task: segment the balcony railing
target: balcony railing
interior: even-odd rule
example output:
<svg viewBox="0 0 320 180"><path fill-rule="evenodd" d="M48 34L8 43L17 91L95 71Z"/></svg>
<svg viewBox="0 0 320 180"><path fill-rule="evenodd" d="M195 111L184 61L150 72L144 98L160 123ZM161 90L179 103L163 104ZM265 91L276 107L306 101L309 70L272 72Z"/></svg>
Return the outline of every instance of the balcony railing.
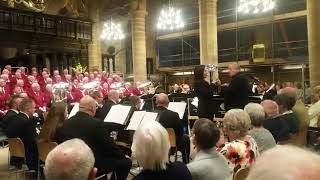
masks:
<svg viewBox="0 0 320 180"><path fill-rule="evenodd" d="M46 14L27 11L9 8L0 6L0 30L5 30L21 32L26 32L37 33L45 35L50 35L58 37L68 38L79 39L91 40L92 36L92 26L91 22L87 21L83 21L75 19L58 16L48 15Z"/></svg>

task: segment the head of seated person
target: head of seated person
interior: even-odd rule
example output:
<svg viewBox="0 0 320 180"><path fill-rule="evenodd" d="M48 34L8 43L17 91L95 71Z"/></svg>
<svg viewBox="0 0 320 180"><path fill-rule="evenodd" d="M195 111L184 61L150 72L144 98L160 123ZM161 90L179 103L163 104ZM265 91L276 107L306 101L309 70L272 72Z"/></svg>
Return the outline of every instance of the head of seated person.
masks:
<svg viewBox="0 0 320 180"><path fill-rule="evenodd" d="M129 103L133 108L134 106L136 110L140 110L141 108L141 100L139 96L137 96L133 95L135 96L130 96L129 99Z"/></svg>
<svg viewBox="0 0 320 180"><path fill-rule="evenodd" d="M207 119L200 119L196 121L193 127L193 131L192 142L196 148L197 151L204 150L213 149L220 138L220 131L215 124L211 121Z"/></svg>
<svg viewBox="0 0 320 180"><path fill-rule="evenodd" d="M249 130L251 127L251 121L249 115L244 111L240 109L230 109L225 115L223 121L224 127L224 131L227 135L230 141L241 139L245 139Z"/></svg>
<svg viewBox="0 0 320 180"><path fill-rule="evenodd" d="M155 121L144 125L136 131L134 135L132 148L133 156L138 162L138 163L144 170L159 171L166 169L166 164L169 162L168 155L170 147L169 138L168 134L166 130L162 125Z"/></svg>
<svg viewBox="0 0 320 180"><path fill-rule="evenodd" d="M254 103L250 103L245 106L244 111L247 112L250 117L251 123L251 124L254 128L258 128L262 127L264 119L265 119L265 113L263 108L260 104Z"/></svg>
<svg viewBox="0 0 320 180"><path fill-rule="evenodd" d="M280 94L275 96L274 101L278 104L279 108L279 113L282 114L288 111L292 110L292 109L295 104L295 98L286 94Z"/></svg>
<svg viewBox="0 0 320 180"><path fill-rule="evenodd" d="M260 103L260 104L263 108L266 116L266 119L272 119L278 116L279 116L279 107L277 103L275 101L271 100L265 100Z"/></svg>
<svg viewBox="0 0 320 180"><path fill-rule="evenodd" d="M108 100L109 100L115 103L116 105L119 101L120 96L119 93L115 90L111 90L108 94Z"/></svg>
<svg viewBox="0 0 320 180"><path fill-rule="evenodd" d="M263 153L252 167L248 176L246 180L257 180L255 179L264 180L268 180L272 179L277 180L299 180L303 179L314 180L319 180L320 164L320 157L318 154L311 152L307 150L292 146L282 145L283 146L278 146Z"/></svg>
<svg viewBox="0 0 320 180"><path fill-rule="evenodd" d="M71 139L59 145L51 151L48 155L46 159L44 171L45 176L46 180L91 180L95 179L95 176L98 169L94 168L95 159L91 150L82 140L78 139Z"/></svg>
<svg viewBox="0 0 320 180"><path fill-rule="evenodd" d="M94 117L96 113L97 103L93 98L88 95L86 96L85 96L80 100L79 107L79 111L82 112L83 112L91 116L92 117Z"/></svg>
<svg viewBox="0 0 320 180"><path fill-rule="evenodd" d="M157 107L163 107L167 108L169 104L169 100L168 95L164 93L159 93L161 94L156 95L156 103Z"/></svg>

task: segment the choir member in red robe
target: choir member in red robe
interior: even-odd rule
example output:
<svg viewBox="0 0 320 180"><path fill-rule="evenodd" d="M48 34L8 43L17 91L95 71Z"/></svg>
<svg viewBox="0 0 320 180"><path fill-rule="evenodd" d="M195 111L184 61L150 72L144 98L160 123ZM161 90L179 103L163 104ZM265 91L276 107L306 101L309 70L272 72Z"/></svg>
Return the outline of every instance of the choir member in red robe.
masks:
<svg viewBox="0 0 320 180"><path fill-rule="evenodd" d="M31 91L27 92L29 97L33 99L34 100L36 109L41 109L41 110L45 109L46 105L44 99L44 95L41 91L40 86L38 83L34 83L30 86L32 87Z"/></svg>
<svg viewBox="0 0 320 180"><path fill-rule="evenodd" d="M6 83L4 79L0 79L0 110L2 111L6 111L7 109L7 103L6 105L8 98L9 100L10 95L10 91L6 90Z"/></svg>

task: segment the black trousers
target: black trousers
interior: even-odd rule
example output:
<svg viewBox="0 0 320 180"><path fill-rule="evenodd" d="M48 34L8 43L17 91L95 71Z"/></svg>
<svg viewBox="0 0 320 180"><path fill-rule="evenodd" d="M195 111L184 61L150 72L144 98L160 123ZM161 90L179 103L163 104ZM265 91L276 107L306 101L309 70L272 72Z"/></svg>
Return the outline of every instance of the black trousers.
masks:
<svg viewBox="0 0 320 180"><path fill-rule="evenodd" d="M126 180L127 177L130 171L132 165L132 161L129 159L125 158L121 159L112 158L108 158L104 160L102 159L96 160L96 166L98 169L98 176L103 174L107 174L111 172L115 172L116 176L117 176L117 180ZM113 174L112 178L113 179L114 178L114 174Z"/></svg>
<svg viewBox="0 0 320 180"><path fill-rule="evenodd" d="M185 134L185 136L184 134L178 143L177 149L182 153L182 159L185 164L189 163L190 151L190 140L189 136Z"/></svg>

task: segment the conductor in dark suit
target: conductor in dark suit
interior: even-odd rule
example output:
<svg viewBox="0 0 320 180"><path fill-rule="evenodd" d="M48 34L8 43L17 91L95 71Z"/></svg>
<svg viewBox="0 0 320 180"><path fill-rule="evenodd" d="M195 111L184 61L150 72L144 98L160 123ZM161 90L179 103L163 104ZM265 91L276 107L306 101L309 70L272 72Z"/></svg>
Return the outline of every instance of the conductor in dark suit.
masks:
<svg viewBox="0 0 320 180"><path fill-rule="evenodd" d="M74 116L67 120L61 128L57 129L56 136L57 142L61 143L62 142L70 139L77 138L82 139L92 150L94 154L95 158L95 165L98 169L98 174L102 174L112 172L116 172L117 178L119 180L126 180L126 179L131 167L131 160L124 155L117 146L114 141L106 131L98 120L94 118L96 111L96 103L94 99L89 96L84 96L80 101L79 108L79 112Z"/></svg>
<svg viewBox="0 0 320 180"><path fill-rule="evenodd" d="M197 96L199 101L198 104L198 114L199 118L206 118L212 120L213 120L215 112L217 112L219 107L215 102L213 98L214 93L218 90L218 86L214 83L210 83L210 76L209 72L205 67L205 65L198 65L194 70L194 93L196 98Z"/></svg>
<svg viewBox="0 0 320 180"><path fill-rule="evenodd" d="M225 110L227 111L231 109L236 109L234 108L243 109L249 102L249 97L248 99L249 93L249 84L247 78L246 78L242 75L240 75L240 66L235 63L228 65L229 75L232 79L228 86L223 88L224 94L224 98Z"/></svg>
<svg viewBox="0 0 320 180"><path fill-rule="evenodd" d="M36 141L37 134L35 125L30 118L31 117L32 117L35 111L35 104L33 100L29 98L25 98L21 101L20 105L19 110L20 108L20 113L16 115L15 115L8 121L8 125L5 131L8 137L11 138L20 138L22 141L24 145L25 149L26 161L27 165L30 170L37 170L38 164L38 151Z"/></svg>
<svg viewBox="0 0 320 180"><path fill-rule="evenodd" d="M172 111L167 109L169 104L169 99L167 95L163 93L159 93L161 94L156 95L156 106L155 110L159 115L159 123L165 128L173 128L176 136L176 140L179 152L180 151L181 151L183 158L184 163L188 163L190 151L190 141L188 137L184 136L182 120L179 117L178 113Z"/></svg>
<svg viewBox="0 0 320 180"><path fill-rule="evenodd" d="M18 114L19 114L19 106L22 100L22 98L18 95L14 95L10 97L8 103L8 107L10 108L7 112L3 117L3 119L1 123L1 127L4 131L8 125L9 122L11 118Z"/></svg>

